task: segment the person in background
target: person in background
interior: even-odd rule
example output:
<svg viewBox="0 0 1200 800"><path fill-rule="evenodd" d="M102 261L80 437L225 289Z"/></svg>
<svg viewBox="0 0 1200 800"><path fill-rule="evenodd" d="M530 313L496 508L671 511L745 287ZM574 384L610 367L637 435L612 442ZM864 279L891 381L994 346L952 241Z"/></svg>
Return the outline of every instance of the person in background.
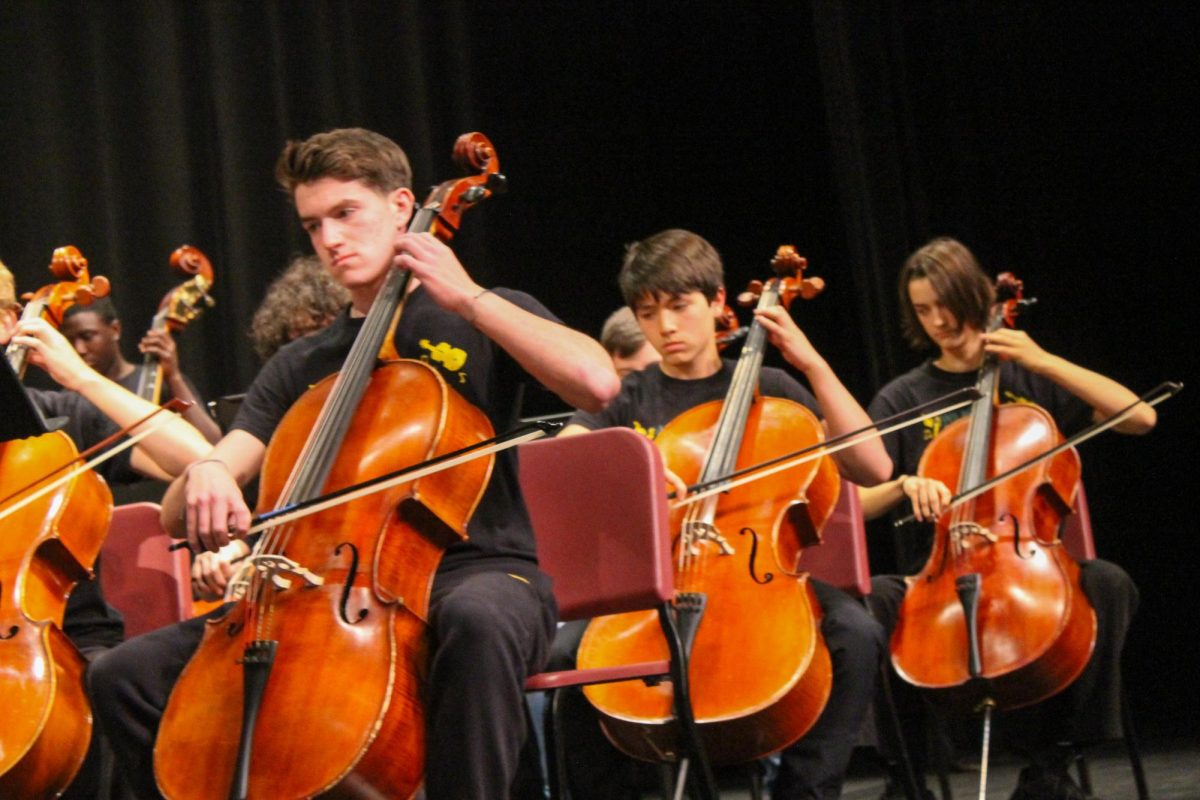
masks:
<svg viewBox="0 0 1200 800"><path fill-rule="evenodd" d="M661 360L661 356L650 343L640 329L632 311L628 306L622 306L608 317L601 330L600 343L610 355L618 375L623 378L631 372L637 371Z"/></svg>
<svg viewBox="0 0 1200 800"><path fill-rule="evenodd" d="M285 269L269 286L251 321L250 338L259 357L264 363L282 346L295 339L327 327L350 302L349 292L336 281L315 255L301 255L293 258Z"/></svg>
<svg viewBox="0 0 1200 800"><path fill-rule="evenodd" d="M62 333L88 365L102 375L132 391L136 391L139 377L139 368L125 359L120 349L122 325L112 301L106 297L85 305L75 304L64 315ZM177 349L171 332L166 327L147 331L139 344L139 352L157 358L163 369L164 387L163 402L173 397L192 403L183 416L212 443L220 438L219 428L209 415L197 392L180 368Z"/></svg>

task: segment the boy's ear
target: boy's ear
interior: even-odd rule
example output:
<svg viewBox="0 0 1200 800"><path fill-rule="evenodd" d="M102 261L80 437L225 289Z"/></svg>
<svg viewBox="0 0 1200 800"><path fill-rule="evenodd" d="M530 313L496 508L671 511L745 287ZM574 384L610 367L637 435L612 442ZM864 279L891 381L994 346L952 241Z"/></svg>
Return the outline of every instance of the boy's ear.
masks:
<svg viewBox="0 0 1200 800"><path fill-rule="evenodd" d="M411 222L415 205L415 197L410 189L401 187L389 194L388 200L400 221L400 225L405 231Z"/></svg>
<svg viewBox="0 0 1200 800"><path fill-rule="evenodd" d="M710 303L710 307L715 318L718 319L723 316L726 303L726 292L723 286L716 291Z"/></svg>

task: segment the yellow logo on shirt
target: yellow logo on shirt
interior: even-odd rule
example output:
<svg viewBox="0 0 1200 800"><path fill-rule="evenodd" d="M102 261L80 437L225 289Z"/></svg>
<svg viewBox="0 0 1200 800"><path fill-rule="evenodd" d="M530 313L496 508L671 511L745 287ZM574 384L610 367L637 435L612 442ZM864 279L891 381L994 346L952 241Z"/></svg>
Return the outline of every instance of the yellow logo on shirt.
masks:
<svg viewBox="0 0 1200 800"><path fill-rule="evenodd" d="M931 418L922 421L924 441L930 441L937 437L946 425L969 413L965 411L945 414ZM1017 395L1009 390L1002 390L1001 394L1004 403L1015 403L1032 404L1031 400L1025 397Z"/></svg>
<svg viewBox="0 0 1200 800"><path fill-rule="evenodd" d="M448 371L455 372L459 370L464 366L468 356L464 350L454 347L448 343L442 342L433 346L428 339L420 339L419 346L430 352L429 360L443 365Z"/></svg>
<svg viewBox="0 0 1200 800"><path fill-rule="evenodd" d="M631 425L635 431L640 434L651 440L655 440L659 432L659 429L653 427L647 428L640 424L638 421L634 420Z"/></svg>

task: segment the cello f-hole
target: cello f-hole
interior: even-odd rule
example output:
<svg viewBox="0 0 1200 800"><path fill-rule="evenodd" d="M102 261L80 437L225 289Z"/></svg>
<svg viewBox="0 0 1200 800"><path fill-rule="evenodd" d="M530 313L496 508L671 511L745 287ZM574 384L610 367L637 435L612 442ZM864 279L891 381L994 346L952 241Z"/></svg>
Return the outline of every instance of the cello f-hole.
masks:
<svg viewBox="0 0 1200 800"><path fill-rule="evenodd" d="M340 616L347 625L354 625L367 617L369 611L365 608L360 608L354 621L350 619L347 610L350 592L357 577L359 556L357 547L349 542L343 542L334 549L334 555L340 555L343 548L348 549L351 561L346 580L343 586L339 609Z"/></svg>
<svg viewBox="0 0 1200 800"><path fill-rule="evenodd" d="M5 640L13 638L20 630L20 626L12 625L6 634L0 634L0 640Z"/></svg>
<svg viewBox="0 0 1200 800"><path fill-rule="evenodd" d="M755 566L758 549L759 539L758 535L754 529L749 527L744 527L738 532L744 536L748 534L751 538L751 551L748 562L748 568L751 576L755 583L762 585L768 584L775 578L772 572L766 572L761 579L757 575Z"/></svg>

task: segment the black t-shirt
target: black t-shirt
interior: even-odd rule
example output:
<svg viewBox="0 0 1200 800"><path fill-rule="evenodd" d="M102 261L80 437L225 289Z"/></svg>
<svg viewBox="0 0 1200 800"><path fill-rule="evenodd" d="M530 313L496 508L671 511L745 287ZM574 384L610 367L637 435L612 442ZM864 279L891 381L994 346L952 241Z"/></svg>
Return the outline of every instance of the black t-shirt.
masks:
<svg viewBox="0 0 1200 800"><path fill-rule="evenodd" d="M450 387L487 415L497 435L512 429L518 420L519 385L532 379L504 350L460 316L441 309L420 285L408 298L393 340L401 358L419 359L435 367ZM364 319L350 317L348 308L327 329L287 344L270 359L251 385L231 428L245 431L267 444L285 413L310 386L341 368ZM477 565L525 572L537 563L531 526L518 487L515 449L498 453L492 475L482 499L468 525L468 540L450 545L438 569L443 571ZM510 289L494 289L495 294L540 317L559 322L544 306L527 294Z"/></svg>
<svg viewBox="0 0 1200 800"><path fill-rule="evenodd" d="M1003 362L1000 367L999 394L1002 403L1021 402L1037 404L1051 414L1063 436L1070 436L1091 422L1092 409L1062 387L1011 362ZM927 361L885 385L868 406L868 413L872 419L879 420L963 388L975 385L979 373L975 371L957 373L946 371ZM894 466L893 477L916 473L920 459L929 442L949 424L969 413L969 406L924 421L882 438ZM932 546L932 525L912 524L896 531L898 566L903 573L915 573L925 564ZM909 515L911 508L903 503L891 512L894 519Z"/></svg>
<svg viewBox="0 0 1200 800"><path fill-rule="evenodd" d="M119 612L104 601L99 578L101 567L99 557L93 566L95 575L92 579L78 582L69 596L64 613L64 632L80 650L116 646L124 637L123 620ZM26 390L45 417L66 417L68 422L61 428L81 452L119 430L118 426L89 401L77 393L68 391L49 391L30 388ZM110 486L132 483L143 478L130 465L131 449L127 449L97 466L96 470Z"/></svg>
<svg viewBox="0 0 1200 800"><path fill-rule="evenodd" d="M721 369L705 379L683 380L666 376L657 363L624 377L619 395L600 413L576 412L569 421L592 430L610 427L630 427L652 439L656 438L664 425L683 412L712 400L723 400L729 388L736 362L723 358ZM776 368L764 367L760 373L759 390L762 396L790 399L800 403L820 416L819 406L810 391L785 372Z"/></svg>

